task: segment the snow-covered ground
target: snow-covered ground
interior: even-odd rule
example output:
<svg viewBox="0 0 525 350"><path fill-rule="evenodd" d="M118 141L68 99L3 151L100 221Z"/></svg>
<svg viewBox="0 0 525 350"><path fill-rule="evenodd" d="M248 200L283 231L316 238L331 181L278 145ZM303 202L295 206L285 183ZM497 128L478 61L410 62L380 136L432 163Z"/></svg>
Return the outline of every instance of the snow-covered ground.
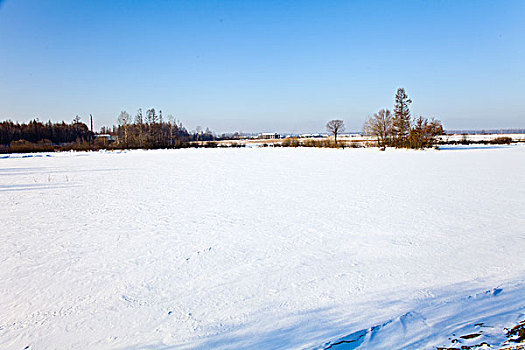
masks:
<svg viewBox="0 0 525 350"><path fill-rule="evenodd" d="M504 341L503 327L511 327L525 317L525 147L513 145L424 151L361 149L270 148L248 149L198 149L93 153L61 153L31 156L0 156L0 349L27 349L308 348L432 348L451 344L452 339L481 331L475 339L459 339L464 343L480 340Z"/></svg>

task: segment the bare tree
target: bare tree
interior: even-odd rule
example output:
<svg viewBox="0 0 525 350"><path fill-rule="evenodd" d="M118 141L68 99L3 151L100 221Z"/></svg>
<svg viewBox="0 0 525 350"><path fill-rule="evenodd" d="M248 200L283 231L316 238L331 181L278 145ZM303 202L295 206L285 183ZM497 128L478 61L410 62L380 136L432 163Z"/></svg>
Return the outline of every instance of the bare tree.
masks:
<svg viewBox="0 0 525 350"><path fill-rule="evenodd" d="M144 124L143 113L141 108L139 108L135 117L134 124L135 122L135 130L138 129L138 141L139 147L144 147L143 134L144 128Z"/></svg>
<svg viewBox="0 0 525 350"><path fill-rule="evenodd" d="M146 113L148 124L154 124L158 123L158 116L156 113L156 112L155 108L151 108L146 111Z"/></svg>
<svg viewBox="0 0 525 350"><path fill-rule="evenodd" d="M170 146L173 145L173 128L175 121L173 115L169 114L167 117L168 121L169 133L169 144Z"/></svg>
<svg viewBox="0 0 525 350"><path fill-rule="evenodd" d="M334 135L334 137L336 148L337 146L337 135L341 133L345 130L344 122L341 120L330 120L326 125L327 131Z"/></svg>
<svg viewBox="0 0 525 350"><path fill-rule="evenodd" d="M365 122L364 129L365 134L375 137L377 140L378 146L384 150L390 142L390 139L392 134L393 122L393 117L391 111L387 109L382 109L377 113L376 113Z"/></svg>
<svg viewBox="0 0 525 350"><path fill-rule="evenodd" d="M142 110L143 109L139 108L135 117L135 124L140 125L144 124L143 123L143 117Z"/></svg>
<svg viewBox="0 0 525 350"><path fill-rule="evenodd" d="M128 125L130 124L131 118L129 114L125 111L121 111L119 116L118 118L118 122L121 127L122 125L122 127L124 131L124 142L127 147L128 143Z"/></svg>
<svg viewBox="0 0 525 350"><path fill-rule="evenodd" d="M75 129L78 133L79 127L79 126L81 123L81 119L77 114L76 116L73 120L73 124L75 127Z"/></svg>

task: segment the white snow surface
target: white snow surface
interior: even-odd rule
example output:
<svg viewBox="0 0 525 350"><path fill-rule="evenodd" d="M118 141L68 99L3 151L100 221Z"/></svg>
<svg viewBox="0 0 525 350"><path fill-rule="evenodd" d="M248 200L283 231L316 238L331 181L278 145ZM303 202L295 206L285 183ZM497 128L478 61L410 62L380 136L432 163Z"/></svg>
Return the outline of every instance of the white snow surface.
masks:
<svg viewBox="0 0 525 350"><path fill-rule="evenodd" d="M0 157L0 349L40 349L325 348L353 333L363 330L362 348L433 348L444 344L460 328L473 328L475 322L492 321L493 333L525 317L525 146L450 148L440 151L293 148L209 149L11 155Z"/></svg>

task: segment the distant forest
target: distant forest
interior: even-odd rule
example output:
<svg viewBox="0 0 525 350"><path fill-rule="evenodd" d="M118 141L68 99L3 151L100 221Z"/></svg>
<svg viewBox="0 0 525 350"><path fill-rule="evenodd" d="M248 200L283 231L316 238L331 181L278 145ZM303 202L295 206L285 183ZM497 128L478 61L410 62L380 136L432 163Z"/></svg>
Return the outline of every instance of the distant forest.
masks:
<svg viewBox="0 0 525 350"><path fill-rule="evenodd" d="M167 121L163 120L162 112L157 113L154 108L147 110L144 117L140 108L133 119L127 112L122 111L118 118L118 125L111 128L102 127L99 133L96 133L77 116L70 124L64 122L54 123L50 121L45 123L36 119L26 123L16 123L11 120L0 122L0 153L9 153L52 151L118 149L129 149L140 148L147 149L192 147L197 145L194 141L212 141L217 138L207 128L205 132L199 129L191 135L181 123L176 122L171 118Z"/></svg>
<svg viewBox="0 0 525 350"><path fill-rule="evenodd" d="M70 124L64 122L58 123L47 122L43 123L37 120L33 120L26 124L21 124L10 121L6 121L0 122L0 145L9 145L13 142L20 141L26 141L32 143L36 143L40 142L57 144L70 143L82 141L92 141L93 135L86 125L77 121Z"/></svg>

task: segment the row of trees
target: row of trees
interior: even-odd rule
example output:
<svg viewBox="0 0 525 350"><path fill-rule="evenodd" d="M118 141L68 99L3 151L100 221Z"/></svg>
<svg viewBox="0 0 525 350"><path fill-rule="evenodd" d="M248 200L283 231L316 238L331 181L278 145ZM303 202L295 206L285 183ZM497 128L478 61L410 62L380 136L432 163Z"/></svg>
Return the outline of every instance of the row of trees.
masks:
<svg viewBox="0 0 525 350"><path fill-rule="evenodd" d="M169 114L167 122L163 117L162 111L157 112L154 108L146 110L145 116L140 108L133 118L128 112L122 111L118 117L118 127L114 128L119 139L119 144L125 148L164 148L179 147L185 142L191 139L190 135L180 122L175 121L175 119Z"/></svg>
<svg viewBox="0 0 525 350"><path fill-rule="evenodd" d="M75 118L71 125L62 121L61 123L53 123L50 121L43 123L37 119L33 120L28 123L14 123L12 120L0 122L0 145L10 145L12 142L22 140L32 143L44 142L49 143L60 144L78 142L90 142L93 138L93 134L84 123L81 123L79 118Z"/></svg>
<svg viewBox="0 0 525 350"><path fill-rule="evenodd" d="M76 116L70 124L64 122L58 123L47 122L43 123L36 119L27 123L15 123L11 121L0 122L0 152L25 152L63 150L92 150L104 148L171 148L189 146L189 141L213 140L214 136L207 128L205 133L201 129L196 133L190 135L180 122L176 122L171 115L166 122L163 118L162 111L158 112L153 108L147 110L145 114L139 109L133 119L126 111L122 111L118 118L118 125L112 128L102 127L98 135L92 132L93 127L91 122L91 131L86 124L82 123L80 117ZM110 134L110 138L100 134Z"/></svg>
<svg viewBox="0 0 525 350"><path fill-rule="evenodd" d="M168 115L166 121L161 110L157 112L154 107L145 111L145 115L140 107L133 118L125 111L121 111L118 117L118 125L112 129L115 131L107 133L115 134L119 139L119 146L126 148L164 148L181 147L192 141L213 141L217 139L213 133L207 128L203 131L201 127L197 127L195 132L189 133L181 122L176 121L172 115Z"/></svg>
<svg viewBox="0 0 525 350"><path fill-rule="evenodd" d="M66 144L72 149L125 148L174 148L203 144L190 141L213 141L218 140L210 130L203 131L199 126L196 132L191 134L178 122L170 114L165 121L162 111L151 108L144 113L140 108L133 118L126 110L120 113L117 120L119 124L111 129L103 127L100 132L110 134L114 143L108 144L105 137L98 139L94 133L77 116L71 124L48 122L44 124L36 119L26 124L14 123L10 121L0 122L0 148L4 151L10 151L13 145L23 150L41 150L45 144L46 150L51 146L59 146L62 150ZM400 148L421 148L432 147L436 141L436 136L443 134L443 128L440 121L421 117L413 119L409 107L412 102L403 88L399 88L396 93L393 113L388 109L382 109L367 120L364 126L365 133L375 137L379 146L384 149L388 146ZM345 130L344 122L340 120L331 120L326 125L327 129L334 137L334 144L337 148L337 136Z"/></svg>
<svg viewBox="0 0 525 350"><path fill-rule="evenodd" d="M396 93L393 113L388 109L382 109L371 117L365 122L364 129L365 134L376 138L379 147L384 150L387 146L399 148L428 148L434 146L437 136L444 133L443 127L440 121L433 118L429 120L420 116L417 118L413 119L409 107L412 101L408 96L403 88L399 88Z"/></svg>

